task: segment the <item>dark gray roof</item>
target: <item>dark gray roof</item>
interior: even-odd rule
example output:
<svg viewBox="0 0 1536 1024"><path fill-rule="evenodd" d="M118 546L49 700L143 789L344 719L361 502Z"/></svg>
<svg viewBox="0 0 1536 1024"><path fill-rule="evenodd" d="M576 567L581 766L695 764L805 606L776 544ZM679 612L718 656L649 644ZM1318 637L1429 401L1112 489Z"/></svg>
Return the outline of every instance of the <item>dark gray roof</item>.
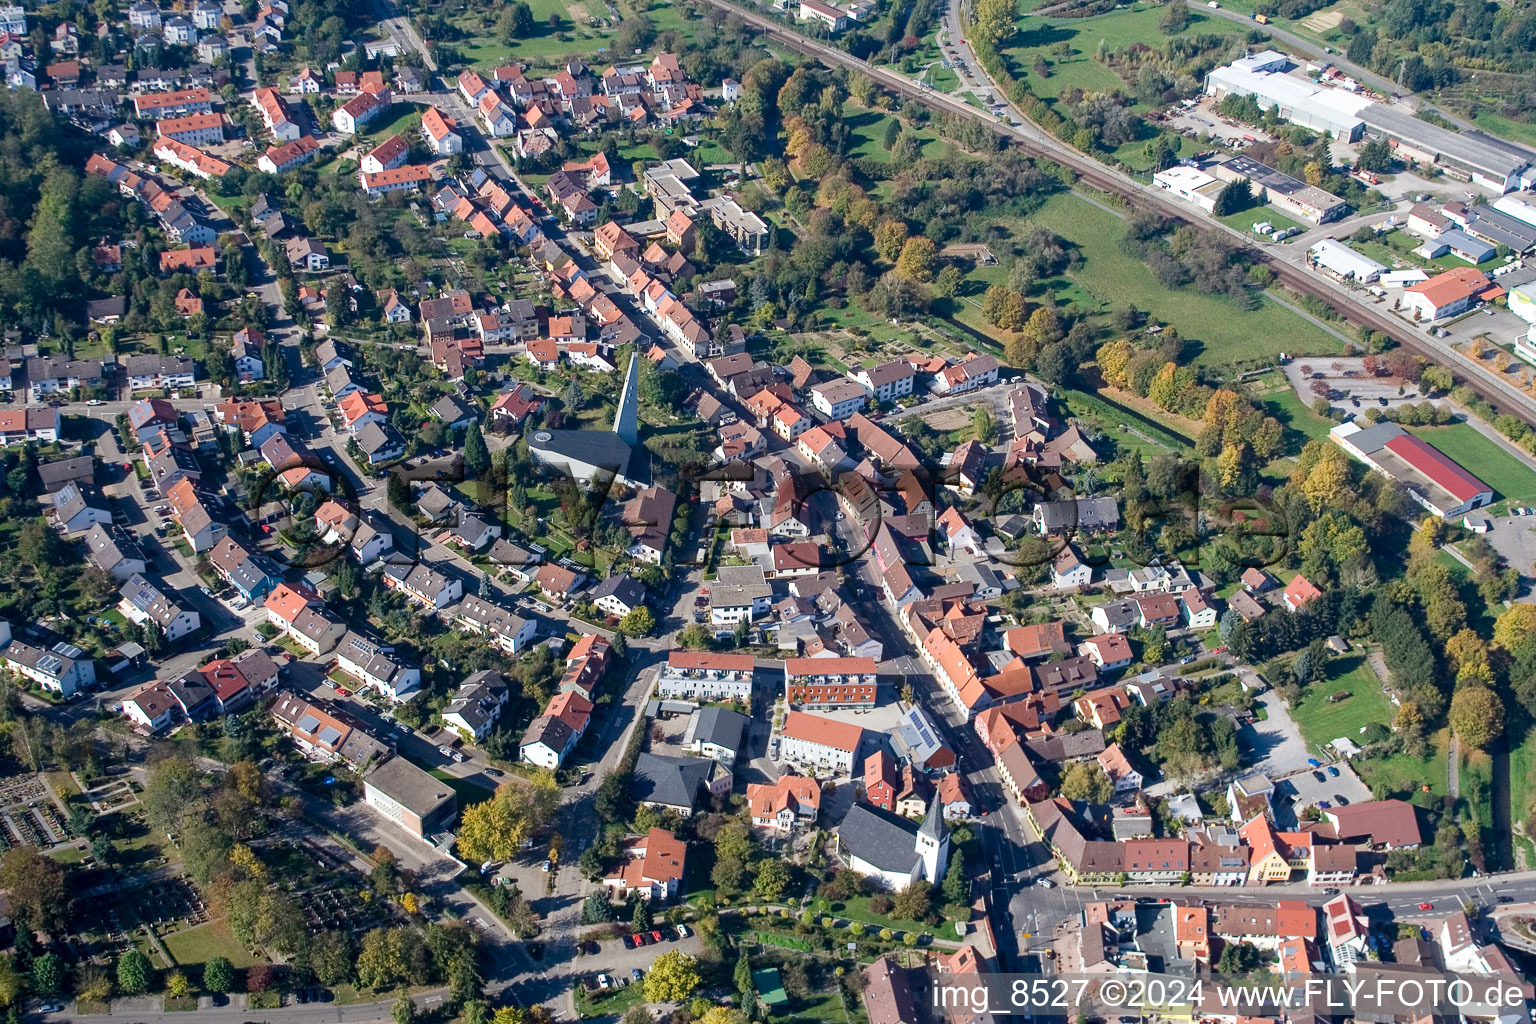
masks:
<svg viewBox="0 0 1536 1024"><path fill-rule="evenodd" d="M694 729L694 739L699 742L711 744L734 751L740 749L743 736L749 721L746 716L731 710L715 707L707 707L698 711L698 719Z"/></svg>
<svg viewBox="0 0 1536 1024"><path fill-rule="evenodd" d="M1087 530L1117 528L1120 514L1114 497L1096 497L1041 503L1036 510L1036 518L1047 532L1056 532L1072 528Z"/></svg>
<svg viewBox="0 0 1536 1024"><path fill-rule="evenodd" d="M1050 736L1026 739L1026 747L1038 758L1045 761L1058 762L1073 758L1094 756L1103 751L1106 746L1102 731L1095 729L1087 729L1074 733L1057 733Z"/></svg>
<svg viewBox="0 0 1536 1024"><path fill-rule="evenodd" d="M87 550L87 558L97 567L109 573L125 560L145 561L145 556L136 539L114 525L92 524L83 539Z"/></svg>
<svg viewBox="0 0 1536 1024"><path fill-rule="evenodd" d="M375 423L369 423L355 435L356 442L365 453L372 455L388 449L403 448L404 441L392 427Z"/></svg>
<svg viewBox="0 0 1536 1024"><path fill-rule="evenodd" d="M840 848L883 871L909 872L917 861L916 843L919 827L917 823L893 813L859 802L854 802L837 829Z"/></svg>
<svg viewBox="0 0 1536 1024"><path fill-rule="evenodd" d="M474 419L474 413L466 404L453 395L446 395L431 406L430 412L439 419L446 423L454 423L464 419Z"/></svg>
<svg viewBox="0 0 1536 1024"><path fill-rule="evenodd" d="M644 602L646 591L644 585L627 574L606 577L593 588L588 597L594 602L604 597L613 596L627 606L632 608Z"/></svg>
<svg viewBox="0 0 1536 1024"><path fill-rule="evenodd" d="M50 493L55 492L71 481L90 483L94 473L94 459L88 455L39 465L38 472L45 492Z"/></svg>
<svg viewBox="0 0 1536 1024"><path fill-rule="evenodd" d="M637 801L693 809L699 789L705 784L714 764L711 759L669 757L642 752L637 759L630 793Z"/></svg>
<svg viewBox="0 0 1536 1024"><path fill-rule="evenodd" d="M557 458L567 459L603 469L610 469L633 480L629 472L633 452L631 447L614 433L606 431L574 430L538 430L529 437L529 447Z"/></svg>
<svg viewBox="0 0 1536 1024"><path fill-rule="evenodd" d="M571 728L558 717L550 715L542 715L530 722L521 740L521 746L528 746L542 742L555 751L564 751L570 743Z"/></svg>

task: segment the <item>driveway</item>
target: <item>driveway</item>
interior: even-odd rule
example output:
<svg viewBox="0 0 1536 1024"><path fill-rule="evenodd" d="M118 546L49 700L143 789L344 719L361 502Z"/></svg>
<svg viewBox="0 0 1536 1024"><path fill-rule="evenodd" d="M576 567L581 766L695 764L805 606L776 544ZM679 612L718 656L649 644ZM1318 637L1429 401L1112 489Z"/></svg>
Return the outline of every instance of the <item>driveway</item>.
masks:
<svg viewBox="0 0 1536 1024"><path fill-rule="evenodd" d="M1274 778L1305 768L1310 755L1306 742L1277 694L1271 689L1255 698L1255 704L1266 712L1265 720L1252 722L1241 726L1240 737L1247 752L1252 769Z"/></svg>

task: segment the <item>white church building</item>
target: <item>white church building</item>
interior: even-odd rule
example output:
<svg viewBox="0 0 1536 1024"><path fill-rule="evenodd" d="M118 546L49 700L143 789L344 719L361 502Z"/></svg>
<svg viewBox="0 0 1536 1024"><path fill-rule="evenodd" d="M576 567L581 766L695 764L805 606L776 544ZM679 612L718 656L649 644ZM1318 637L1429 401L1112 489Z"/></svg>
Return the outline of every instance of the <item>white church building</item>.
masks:
<svg viewBox="0 0 1536 1024"><path fill-rule="evenodd" d="M851 869L891 890L899 890L919 879L936 884L941 881L947 868L950 837L943 816L942 801L932 800L926 818L921 823L861 802L852 805L837 829L837 850Z"/></svg>

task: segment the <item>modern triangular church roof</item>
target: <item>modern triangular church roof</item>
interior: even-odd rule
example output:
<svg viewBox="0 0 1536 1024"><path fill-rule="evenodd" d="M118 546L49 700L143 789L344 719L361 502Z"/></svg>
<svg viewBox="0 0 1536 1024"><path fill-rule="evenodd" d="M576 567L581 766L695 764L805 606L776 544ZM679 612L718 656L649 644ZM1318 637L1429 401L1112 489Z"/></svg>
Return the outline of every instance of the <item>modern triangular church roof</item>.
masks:
<svg viewBox="0 0 1536 1024"><path fill-rule="evenodd" d="M631 447L638 445L638 389L639 355L637 347L632 353L615 415L613 432L623 441Z"/></svg>

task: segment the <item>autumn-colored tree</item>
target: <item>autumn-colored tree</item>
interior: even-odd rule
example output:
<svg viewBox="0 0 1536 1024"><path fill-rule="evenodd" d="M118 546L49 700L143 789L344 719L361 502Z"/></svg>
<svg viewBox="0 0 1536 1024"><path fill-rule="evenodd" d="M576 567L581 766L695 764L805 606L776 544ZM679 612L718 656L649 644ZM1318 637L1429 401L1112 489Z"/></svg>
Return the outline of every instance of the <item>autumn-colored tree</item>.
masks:
<svg viewBox="0 0 1536 1024"><path fill-rule="evenodd" d="M873 245L880 258L891 263L896 262L908 238L909 232L906 224L900 220L888 219L877 224L873 233Z"/></svg>
<svg viewBox="0 0 1536 1024"><path fill-rule="evenodd" d="M1170 410L1174 408L1179 396L1178 371L1177 363L1165 362L1152 381L1146 397L1162 409Z"/></svg>
<svg viewBox="0 0 1536 1024"><path fill-rule="evenodd" d="M1470 627L1459 630L1447 640L1445 649L1447 657L1457 674L1457 684L1462 685L1470 681L1491 682L1492 676L1487 642Z"/></svg>
<svg viewBox="0 0 1536 1024"><path fill-rule="evenodd" d="M1298 470L1292 477L1293 484L1299 481L1302 492L1315 512L1320 512L1325 508L1338 506L1348 494L1351 480L1351 469L1347 455L1336 446L1314 441L1304 447Z"/></svg>
<svg viewBox="0 0 1536 1024"><path fill-rule="evenodd" d="M1475 749L1485 749L1503 732L1504 710L1502 703L1493 691L1483 685L1467 685L1456 691L1451 701L1448 720L1453 731L1462 742Z"/></svg>
<svg viewBox="0 0 1536 1024"><path fill-rule="evenodd" d="M1243 489L1242 484L1246 482L1249 466L1247 445L1241 443L1225 445L1218 456L1217 465L1218 478L1222 487L1230 493L1237 493Z"/></svg>
<svg viewBox="0 0 1536 1024"><path fill-rule="evenodd" d="M1135 353L1135 348L1129 340L1121 339L1104 344L1097 350L1096 358L1100 373L1108 385L1118 388L1127 388L1129 383L1127 370L1131 356Z"/></svg>
<svg viewBox="0 0 1536 1024"><path fill-rule="evenodd" d="M692 954L673 949L656 958L644 980L644 995L648 1002L681 1002L689 997L701 981L697 960Z"/></svg>
<svg viewBox="0 0 1536 1024"><path fill-rule="evenodd" d="M910 238L902 245L896 264L896 271L904 277L920 283L925 283L932 280L937 268L937 247L933 241L924 236L918 235Z"/></svg>

